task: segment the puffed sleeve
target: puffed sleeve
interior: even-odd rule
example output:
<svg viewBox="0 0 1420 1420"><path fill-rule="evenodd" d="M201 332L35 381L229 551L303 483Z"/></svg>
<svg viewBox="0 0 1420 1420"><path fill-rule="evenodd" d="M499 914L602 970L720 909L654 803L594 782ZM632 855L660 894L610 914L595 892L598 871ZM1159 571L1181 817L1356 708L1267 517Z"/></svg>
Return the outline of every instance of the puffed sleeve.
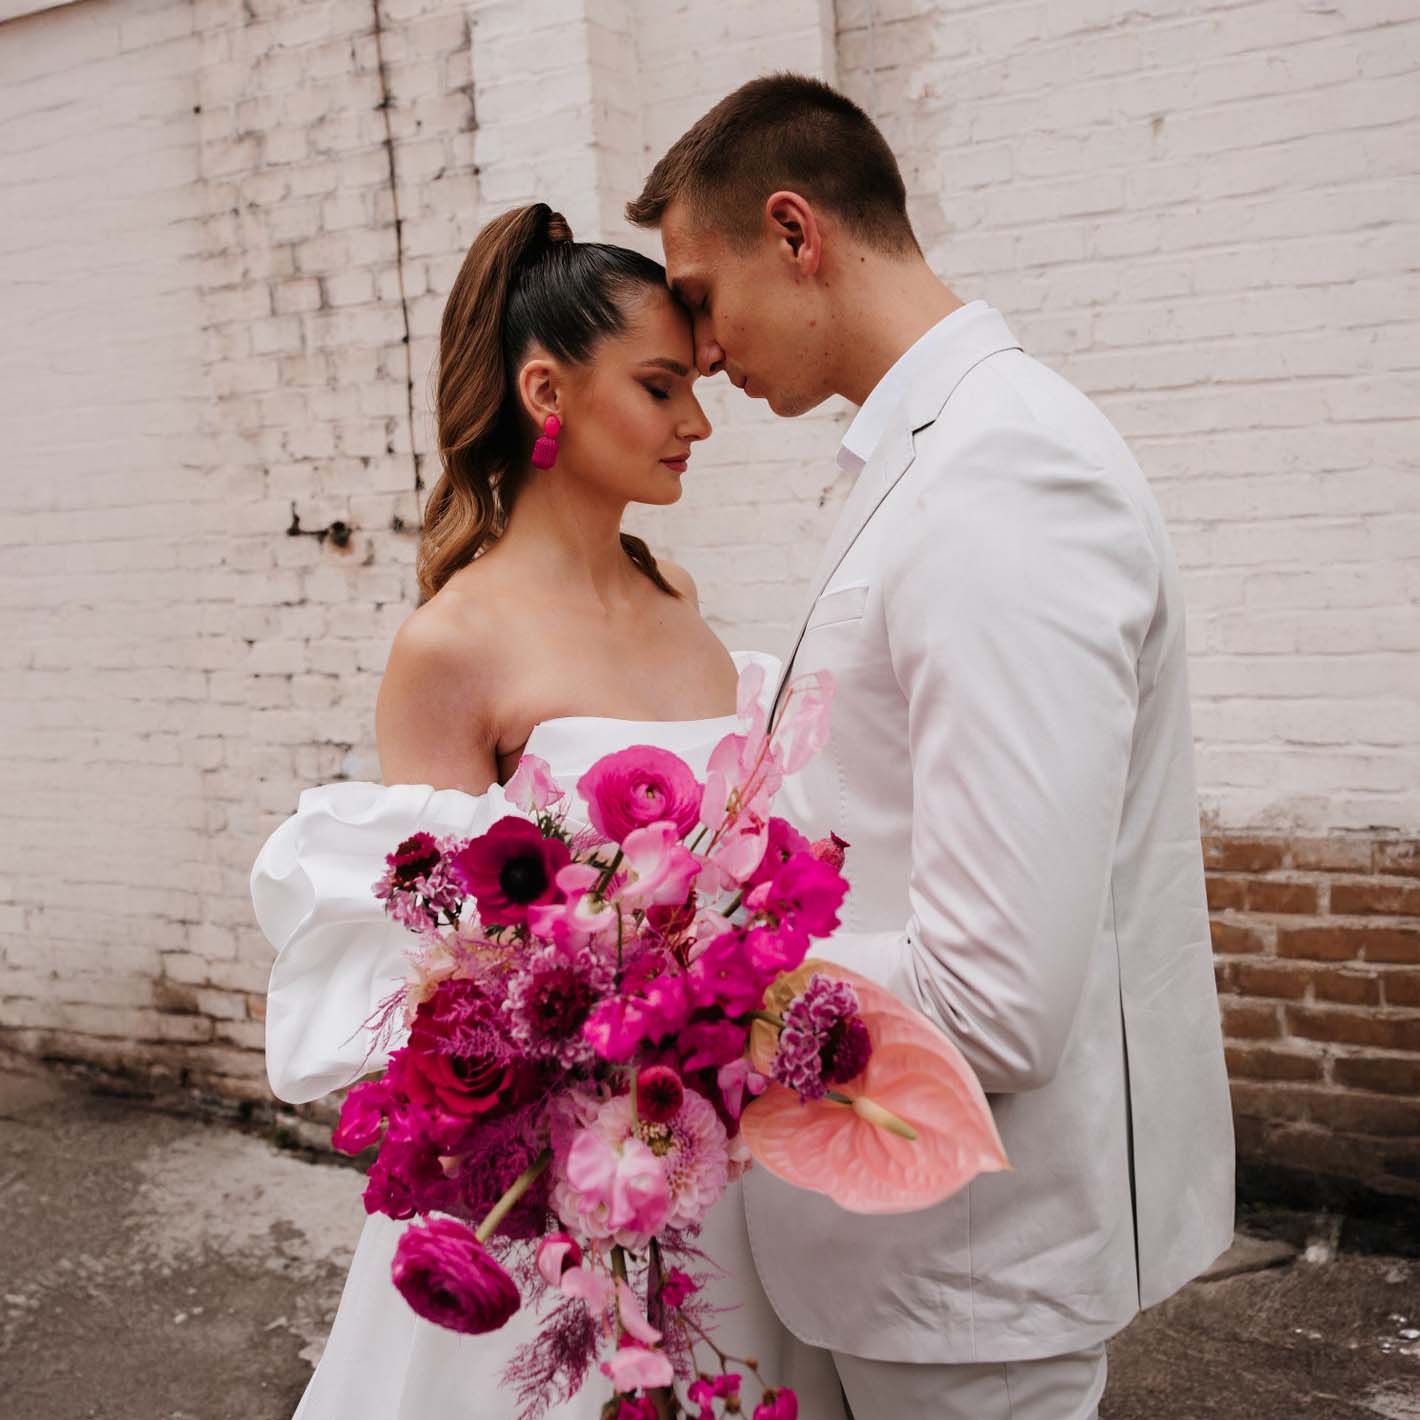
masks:
<svg viewBox="0 0 1420 1420"><path fill-rule="evenodd" d="M268 989L266 1028L267 1074L274 1095L293 1104L313 1100L385 1065L387 1051L368 1055L370 1040L363 1023L405 977L404 953L412 939L409 931L388 917L372 889L384 871L386 855L416 831L467 837L481 833L495 820L514 812L498 785L481 795L419 785L347 781L318 786L301 792L297 810L270 835L254 862L249 885L257 921L276 952Z"/></svg>

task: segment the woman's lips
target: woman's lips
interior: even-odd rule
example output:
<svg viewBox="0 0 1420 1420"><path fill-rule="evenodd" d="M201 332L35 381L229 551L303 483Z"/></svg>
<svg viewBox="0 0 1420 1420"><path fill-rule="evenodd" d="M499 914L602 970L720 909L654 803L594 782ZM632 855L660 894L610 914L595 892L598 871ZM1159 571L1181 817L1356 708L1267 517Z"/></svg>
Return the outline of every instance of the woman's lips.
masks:
<svg viewBox="0 0 1420 1420"><path fill-rule="evenodd" d="M688 463L688 459L665 459L661 462L669 468L678 473L684 473L687 469Z"/></svg>

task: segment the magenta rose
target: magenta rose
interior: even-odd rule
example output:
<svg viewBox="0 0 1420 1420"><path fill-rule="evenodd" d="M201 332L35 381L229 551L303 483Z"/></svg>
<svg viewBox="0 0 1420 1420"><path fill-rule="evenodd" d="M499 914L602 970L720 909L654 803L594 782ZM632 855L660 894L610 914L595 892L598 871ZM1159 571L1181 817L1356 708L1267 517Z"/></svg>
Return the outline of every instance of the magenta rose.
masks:
<svg viewBox="0 0 1420 1420"><path fill-rule="evenodd" d="M399 1061L398 1081L411 1100L465 1125L521 1102L528 1081L528 1071L518 1059L507 1060L488 1053L460 1053L459 1035L490 1008L475 983L456 978L442 982L433 997L420 1004Z"/></svg>
<svg viewBox="0 0 1420 1420"><path fill-rule="evenodd" d="M635 746L600 758L579 780L576 789L587 803L589 821L606 839L620 844L632 831L666 819L674 823L681 839L698 824L703 789L686 763L669 751L653 746Z"/></svg>
<svg viewBox="0 0 1420 1420"><path fill-rule="evenodd" d="M419 1316L451 1330L469 1334L480 1334L500 1329L520 1307L519 1293L511 1278L483 1247L472 1230L454 1219L432 1218L423 1226L413 1225L400 1236L390 1272L396 1287Z"/></svg>
<svg viewBox="0 0 1420 1420"><path fill-rule="evenodd" d="M476 899L479 916L485 926L525 926L530 907L561 903L565 896L555 883L558 871L572 860L569 850L560 839L545 837L536 825L513 815L497 820L486 833L472 840L449 860L449 875Z"/></svg>
<svg viewBox="0 0 1420 1420"><path fill-rule="evenodd" d="M747 891L773 878L795 853L811 851L810 841L782 818L773 815L768 821L766 846L760 863L745 881L744 886Z"/></svg>

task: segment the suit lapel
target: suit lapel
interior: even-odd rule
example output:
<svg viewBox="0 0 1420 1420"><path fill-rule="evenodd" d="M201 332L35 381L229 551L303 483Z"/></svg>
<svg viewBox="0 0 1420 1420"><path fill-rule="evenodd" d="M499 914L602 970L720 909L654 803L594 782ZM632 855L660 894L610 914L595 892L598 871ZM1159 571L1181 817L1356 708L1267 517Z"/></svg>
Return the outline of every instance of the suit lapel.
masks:
<svg viewBox="0 0 1420 1420"><path fill-rule="evenodd" d="M771 722L804 637L813 606L874 513L916 458L914 435L935 422L966 375L983 360L1002 351L1021 348L998 313L990 307L975 319L939 361L917 379L898 407L893 422L858 475L815 572L802 617L784 661L770 712Z"/></svg>

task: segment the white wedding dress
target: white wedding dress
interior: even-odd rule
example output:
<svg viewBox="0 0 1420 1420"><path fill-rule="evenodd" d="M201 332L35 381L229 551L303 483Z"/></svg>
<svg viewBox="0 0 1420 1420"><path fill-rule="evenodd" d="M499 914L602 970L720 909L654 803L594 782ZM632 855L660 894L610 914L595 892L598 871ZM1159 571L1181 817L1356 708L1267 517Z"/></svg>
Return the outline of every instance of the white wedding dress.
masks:
<svg viewBox="0 0 1420 1420"><path fill-rule="evenodd" d="M251 891L258 923L276 950L267 1003L267 1065L273 1093L292 1103L312 1100L383 1067L384 1054L365 1061L367 1042L362 1023L403 977L407 932L387 918L371 890L396 844L417 830L471 837L511 811L500 785L480 795L427 786L346 781L313 787L301 793L298 810L269 837L251 871ZM412 1311L391 1283L390 1267L397 1239L408 1224L375 1213L364 1225L326 1348L294 1420L515 1420L515 1395L498 1387L511 1353L537 1333L537 1318L525 1307L498 1333L467 1337L425 1322ZM845 1414L829 1353L802 1346L779 1322L758 1283L746 1233L739 1184L733 1184L706 1219L697 1244L727 1275L707 1288L714 1304L726 1307L712 1330L725 1352L756 1357L766 1382L794 1386L804 1420L837 1420ZM524 750L548 761L553 776L576 805L575 783L598 757L633 744L652 743L677 753L702 777L712 749L737 723L729 716L688 721L641 722L591 716L562 717L537 724ZM606 1379L594 1370L573 1401L548 1410L549 1420L597 1420L611 1389ZM735 653L736 665L764 664L767 694L773 691L779 662L758 653ZM760 1399L752 1376L743 1382L747 1414ZM703 1369L719 1371L711 1353L697 1356ZM351 1174L352 1202L361 1187Z"/></svg>

